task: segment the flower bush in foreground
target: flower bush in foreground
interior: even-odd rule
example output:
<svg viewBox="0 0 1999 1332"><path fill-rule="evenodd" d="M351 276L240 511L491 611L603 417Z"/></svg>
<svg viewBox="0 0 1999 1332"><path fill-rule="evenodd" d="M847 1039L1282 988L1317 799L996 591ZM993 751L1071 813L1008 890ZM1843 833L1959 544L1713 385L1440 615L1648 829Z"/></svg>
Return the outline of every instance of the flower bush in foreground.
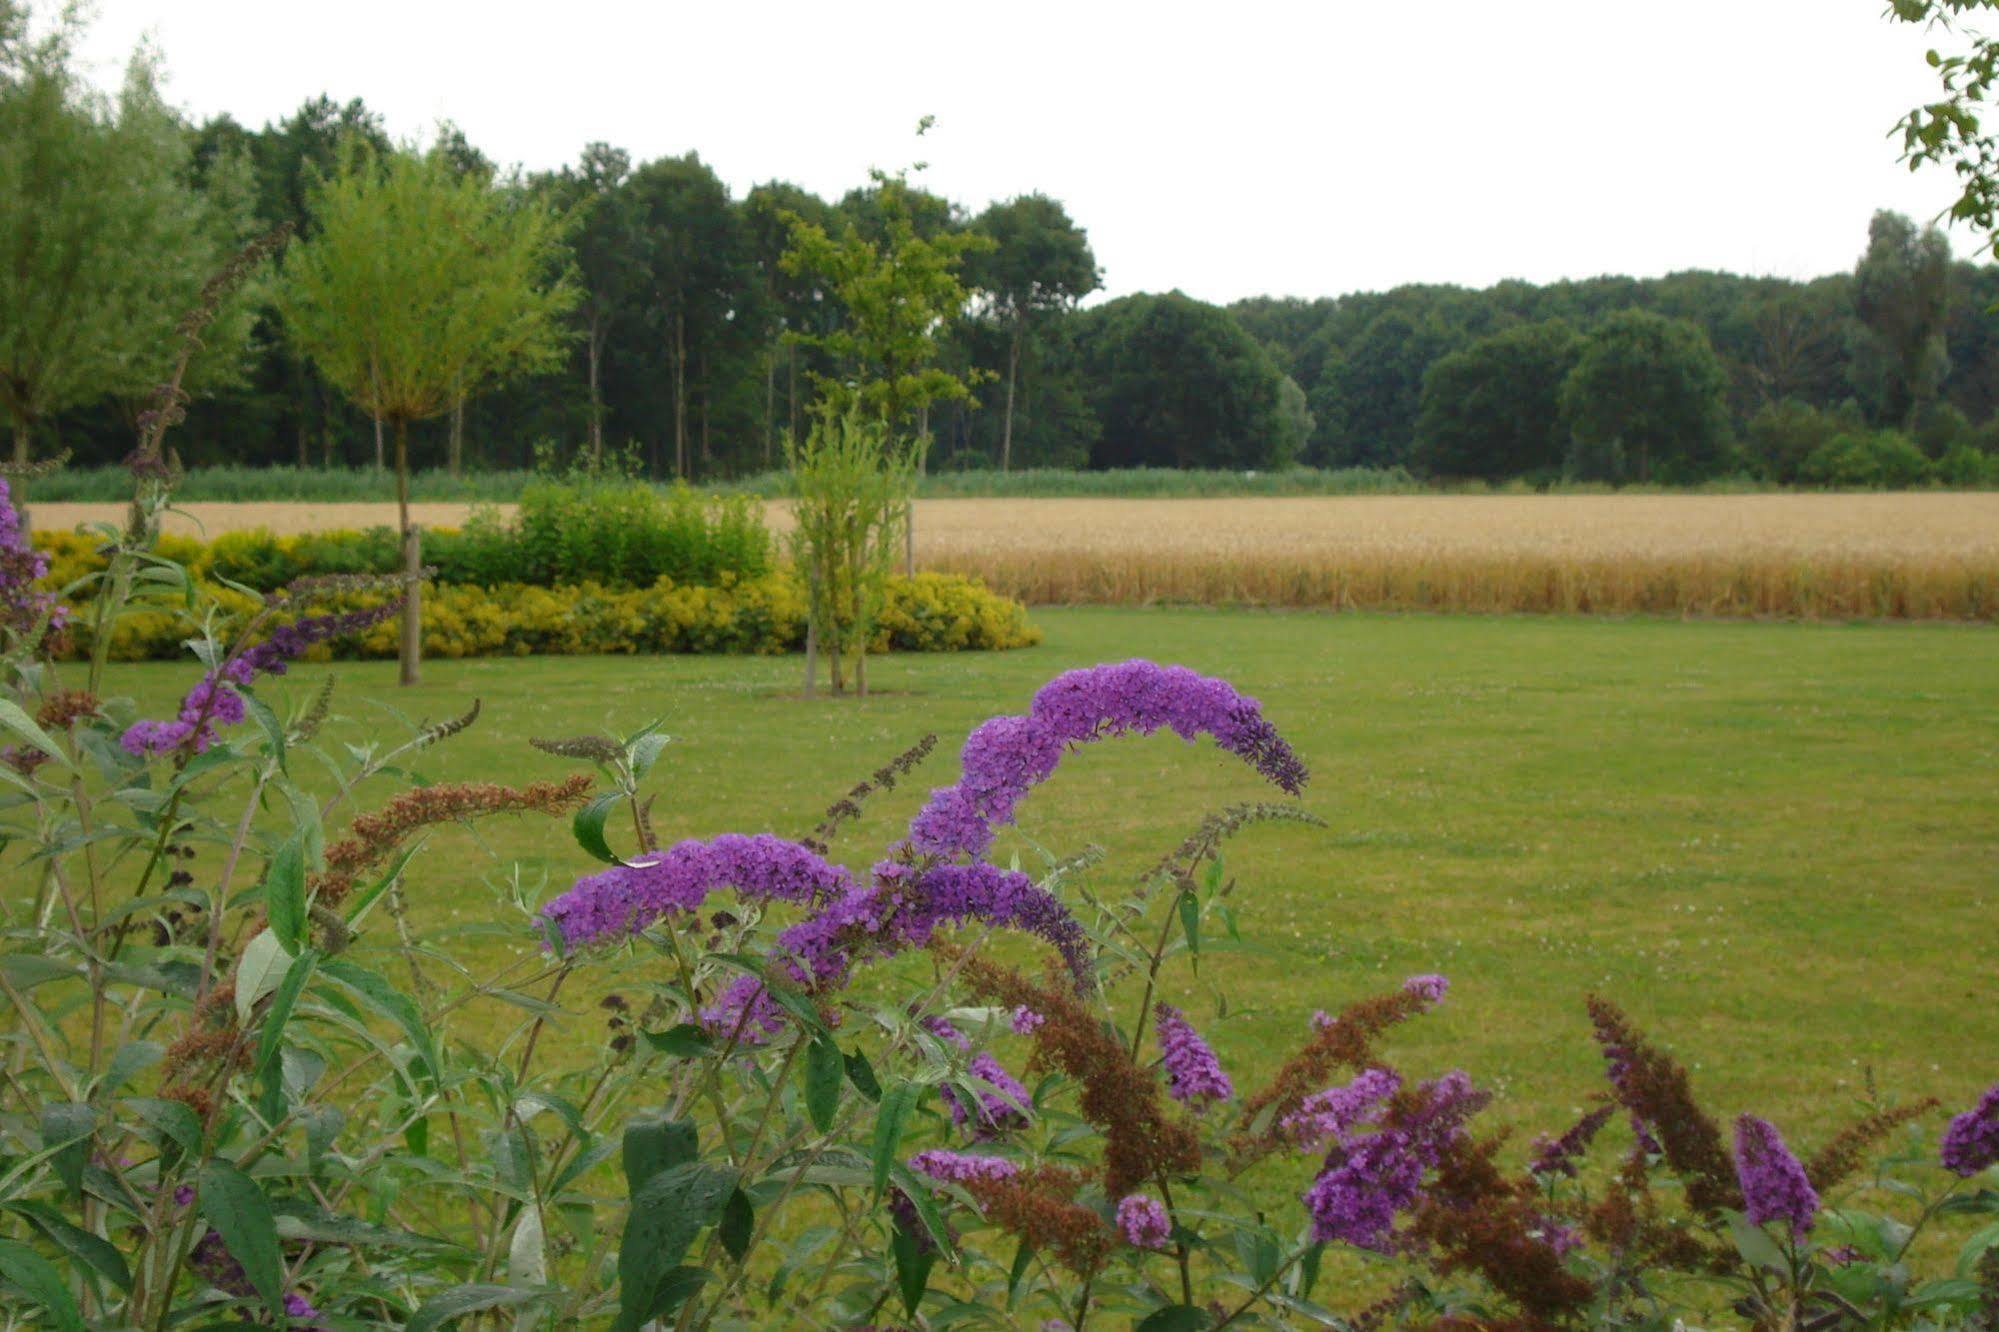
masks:
<svg viewBox="0 0 1999 1332"><path fill-rule="evenodd" d="M1057 767L1097 740L1165 731L1214 748L1289 795L1307 774L1263 706L1220 679L1140 660L1069 671L974 734L902 836L854 869L833 851L864 798L900 784L930 750L925 739L838 800L807 838L728 832L661 845L647 788L671 752L658 728L534 741L580 769L565 781L431 783L411 769L479 715L338 745L328 692L284 669L327 635L361 628L381 607L185 608L189 588L151 545L165 482L140 467L139 504L89 602L97 642L127 614L180 614L196 631L185 704L151 724L104 690L103 662L57 664L41 617L0 643L10 749L0 767L0 996L0 1321L65 1329L330 1328L1106 1327L1767 1328L1991 1327L1999 1313L1999 1085L1940 1125L1935 1103L1878 1104L1812 1150L1743 1106L1729 1138L1681 1065L1606 998L1585 1002L1606 1077L1600 1104L1513 1147L1474 1069L1420 1075L1395 1065L1396 1030L1453 999L1442 975L1355 996L1333 974L1287 1018L1290 1049L1253 1059L1224 1010L1172 1003L1206 948L1256 923L1256 895L1223 870L1227 840L1269 820L1317 822L1293 803L1241 804L1211 815L1135 883L1107 892L1088 853L1023 871L995 849ZM425 842L447 825L504 817L565 820L588 870L551 894L527 867L492 866L490 913L455 930L420 911ZM512 944L488 966L462 939ZM1334 1252L1350 1264L1337 1290L1321 1274Z"/></svg>

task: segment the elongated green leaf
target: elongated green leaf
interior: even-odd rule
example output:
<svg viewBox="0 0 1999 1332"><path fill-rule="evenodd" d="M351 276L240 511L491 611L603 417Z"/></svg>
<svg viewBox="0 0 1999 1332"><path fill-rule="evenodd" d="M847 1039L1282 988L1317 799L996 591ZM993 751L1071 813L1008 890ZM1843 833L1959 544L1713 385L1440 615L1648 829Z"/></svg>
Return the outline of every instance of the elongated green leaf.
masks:
<svg viewBox="0 0 1999 1332"><path fill-rule="evenodd" d="M75 1225L50 1206L37 1202L16 1202L5 1205L5 1209L23 1217L41 1234L83 1267L89 1269L121 1290L130 1290L131 1276L126 1261L116 1248L99 1236Z"/></svg>
<svg viewBox="0 0 1999 1332"><path fill-rule="evenodd" d="M828 1035L811 1040L806 1053L804 1098L811 1121L822 1133L830 1131L837 1116L845 1070L845 1059L839 1048Z"/></svg>
<svg viewBox="0 0 1999 1332"><path fill-rule="evenodd" d="M578 810L572 821L572 832L579 846L595 858L610 864L623 864L621 860L611 848L605 834L606 825L612 813L625 798L621 793L609 793L594 797Z"/></svg>
<svg viewBox="0 0 1999 1332"><path fill-rule="evenodd" d="M647 775L665 749L672 741L672 737L657 731L649 731L633 739L629 746L629 760L635 779L641 779Z"/></svg>
<svg viewBox="0 0 1999 1332"><path fill-rule="evenodd" d="M304 940L307 923L305 851L295 835L280 845L270 860L264 883L264 900L271 933L288 955L297 956Z"/></svg>
<svg viewBox="0 0 1999 1332"><path fill-rule="evenodd" d="M644 1032L643 1037L655 1051L677 1058L693 1058L709 1053L713 1048L713 1041L701 1026L691 1023L683 1023L663 1032Z"/></svg>
<svg viewBox="0 0 1999 1332"><path fill-rule="evenodd" d="M619 1250L620 1314L615 1326L622 1332L636 1332L647 1321L659 1315L661 1302L669 1295L667 1276L677 1267L699 1230L717 1220L730 1194L737 1186L736 1170L692 1160L657 1173L633 1194Z"/></svg>
<svg viewBox="0 0 1999 1332"><path fill-rule="evenodd" d="M257 1002L277 988L291 964L292 959L270 929L262 930L247 943L238 962L235 993L235 1005L240 1026L250 1026Z"/></svg>
<svg viewBox="0 0 1999 1332"><path fill-rule="evenodd" d="M718 1224L718 1237L725 1251L739 1264L745 1259L754 1228L754 1210L748 1195L738 1187L729 1196Z"/></svg>
<svg viewBox="0 0 1999 1332"><path fill-rule="evenodd" d="M434 1084L439 1076L440 1065L433 1037L415 1001L374 972L344 960L336 959L323 962L320 967L321 973L347 989L373 1009L392 1020L401 1028L422 1063L422 1071Z"/></svg>
<svg viewBox="0 0 1999 1332"><path fill-rule="evenodd" d="M129 1081L139 1073L159 1062L164 1056L164 1047L154 1041L134 1040L120 1047L114 1054L104 1076L97 1085L93 1096L114 1095Z"/></svg>
<svg viewBox="0 0 1999 1332"><path fill-rule="evenodd" d="M61 1274L35 1251L15 1241L0 1240L0 1279L19 1289L48 1312L50 1324L64 1332L83 1332L84 1324L80 1311Z"/></svg>
<svg viewBox="0 0 1999 1332"><path fill-rule="evenodd" d="M845 1056L846 1069L849 1080L863 1097L872 1102L879 1102L882 1096L882 1090L871 1063L858 1048Z"/></svg>
<svg viewBox="0 0 1999 1332"><path fill-rule="evenodd" d="M695 1126L690 1120L672 1120L660 1115L636 1119L627 1127L622 1140L622 1162L629 1192L635 1194L655 1175L667 1169L694 1161L698 1155L698 1134Z"/></svg>
<svg viewBox="0 0 1999 1332"><path fill-rule="evenodd" d="M170 1166L179 1154L199 1157L202 1147L202 1129L199 1117L183 1102L141 1097L126 1099L125 1106L152 1130L154 1143Z"/></svg>
<svg viewBox="0 0 1999 1332"><path fill-rule="evenodd" d="M96 1111L91 1105L80 1103L50 1103L42 1106L38 1116L42 1147L54 1151L50 1161L72 1199L81 1197L84 1170L89 1154L88 1141L96 1126Z"/></svg>
<svg viewBox="0 0 1999 1332"><path fill-rule="evenodd" d="M19 736L65 769L73 767L59 745L18 705L10 700L0 699L0 726Z"/></svg>
<svg viewBox="0 0 1999 1332"><path fill-rule="evenodd" d="M406 1326L406 1332L429 1332L467 1314L498 1308L518 1307L547 1297L542 1291L501 1285L474 1284L455 1287L425 1302L411 1317Z"/></svg>
<svg viewBox="0 0 1999 1332"><path fill-rule="evenodd" d="M278 986L265 1013L252 1072L262 1083L259 1111L268 1123L275 1123L284 1111L284 1091L280 1055L283 1049L283 1034L298 1000L315 969L319 956L316 949L308 947L301 952Z"/></svg>
<svg viewBox="0 0 1999 1332"><path fill-rule="evenodd" d="M1201 947L1200 918L1200 908L1195 896L1190 893L1182 893L1178 900L1178 912L1183 931L1190 954L1198 958Z"/></svg>
<svg viewBox="0 0 1999 1332"><path fill-rule="evenodd" d="M420 838L398 854L384 874L372 885L352 896L347 905L346 920L350 927L357 927L372 907L397 881L409 863L427 842L428 838Z"/></svg>
<svg viewBox="0 0 1999 1332"><path fill-rule="evenodd" d="M883 1093L877 1112L871 1160L874 1190L878 1195L885 1187L909 1119L916 1108L921 1092L917 1084L903 1080Z"/></svg>
<svg viewBox="0 0 1999 1332"><path fill-rule="evenodd" d="M1136 1325L1138 1332L1200 1332L1213 1326L1214 1316L1200 1306L1176 1304L1157 1309Z"/></svg>
<svg viewBox="0 0 1999 1332"><path fill-rule="evenodd" d="M216 1158L203 1164L197 1182L197 1204L201 1215L218 1232L228 1253L239 1263L279 1327L289 1326L284 1304L284 1278L282 1257L274 1212L258 1184L231 1163Z"/></svg>
<svg viewBox="0 0 1999 1332"><path fill-rule="evenodd" d="M898 1228L892 1233L891 1248L897 1274L898 1289L907 1313L914 1316L926 1289L929 1275L936 1258L935 1252L923 1252L914 1238Z"/></svg>
<svg viewBox="0 0 1999 1332"><path fill-rule="evenodd" d="M241 695L247 712L265 734L272 754L280 771L285 771L287 758L285 732L283 725L268 706L252 694L245 693Z"/></svg>

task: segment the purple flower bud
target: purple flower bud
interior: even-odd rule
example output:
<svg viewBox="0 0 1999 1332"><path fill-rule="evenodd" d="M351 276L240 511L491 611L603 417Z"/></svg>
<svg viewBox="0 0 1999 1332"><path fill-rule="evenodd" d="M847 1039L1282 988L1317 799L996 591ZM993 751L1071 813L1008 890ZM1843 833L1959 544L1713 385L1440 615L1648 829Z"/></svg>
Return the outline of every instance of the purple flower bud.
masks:
<svg viewBox="0 0 1999 1332"><path fill-rule="evenodd" d="M1008 1158L961 1153L938 1149L918 1152L907 1161L908 1166L918 1173L944 1182L962 1182L975 1179L998 1180L1010 1178L1018 1173L1018 1165Z"/></svg>
<svg viewBox="0 0 1999 1332"><path fill-rule="evenodd" d="M1223 1070L1215 1053L1177 1008L1161 1003L1155 1006L1156 1029L1168 1078L1168 1093L1174 1099L1185 1103L1226 1102L1233 1094L1232 1082Z"/></svg>
<svg viewBox="0 0 1999 1332"><path fill-rule="evenodd" d="M1165 1208L1159 1201L1142 1194L1132 1194L1122 1199L1116 1207L1117 1222L1127 1242L1136 1248L1159 1250L1167 1247L1171 1231L1171 1220Z"/></svg>
<svg viewBox="0 0 1999 1332"><path fill-rule="evenodd" d="M1954 1117L1945 1130L1941 1146L1941 1161L1946 1168L1963 1177L1970 1177L1999 1161L1999 1083L1994 1083L1973 1107Z"/></svg>
<svg viewBox="0 0 1999 1332"><path fill-rule="evenodd" d="M1820 1201L1802 1166L1786 1146L1773 1124L1745 1113L1736 1121L1735 1158L1737 1173L1745 1201L1745 1213L1751 1224L1761 1225L1774 1220L1788 1223L1795 1238L1801 1238L1812 1228Z"/></svg>

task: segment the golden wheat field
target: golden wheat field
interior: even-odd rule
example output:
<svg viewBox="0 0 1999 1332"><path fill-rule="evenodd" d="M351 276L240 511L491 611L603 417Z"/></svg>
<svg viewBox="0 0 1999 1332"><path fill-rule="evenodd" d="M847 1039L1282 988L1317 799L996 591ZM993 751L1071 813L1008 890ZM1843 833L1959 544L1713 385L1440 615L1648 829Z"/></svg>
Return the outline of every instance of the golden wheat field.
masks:
<svg viewBox="0 0 1999 1332"><path fill-rule="evenodd" d="M1435 496L1221 499L968 499L919 501L916 511L916 559L924 567L978 575L997 588L1037 604L1225 604L1297 607L1999 620L1999 493L1874 494ZM205 534L256 526L284 532L393 523L394 506L362 504L191 504L175 530ZM118 518L118 506L50 504L36 509L36 523L54 528ZM435 527L463 522L465 505L413 505L416 520ZM789 525L782 502L769 507L774 529Z"/></svg>

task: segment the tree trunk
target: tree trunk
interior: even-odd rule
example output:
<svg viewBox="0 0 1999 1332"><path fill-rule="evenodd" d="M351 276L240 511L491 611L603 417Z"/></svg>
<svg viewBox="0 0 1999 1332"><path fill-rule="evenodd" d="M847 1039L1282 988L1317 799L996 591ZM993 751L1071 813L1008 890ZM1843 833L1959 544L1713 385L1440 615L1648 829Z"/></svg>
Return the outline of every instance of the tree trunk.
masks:
<svg viewBox="0 0 1999 1332"><path fill-rule="evenodd" d="M684 315L676 310L674 325L674 421L675 475L684 479L687 474L686 384L686 353L684 331Z"/></svg>
<svg viewBox="0 0 1999 1332"><path fill-rule="evenodd" d="M451 475L458 476L462 474L463 460L463 431L465 399L462 393L454 392L449 422L448 459L448 468Z"/></svg>
<svg viewBox="0 0 1999 1332"><path fill-rule="evenodd" d="M1010 472L1011 434L1014 416L1017 373L1024 328L1024 324L1017 321L1009 352L1001 447L1001 468L1003 473Z"/></svg>
<svg viewBox="0 0 1999 1332"><path fill-rule="evenodd" d="M419 535L409 520L408 484L407 421L398 417L395 432L395 457L399 522L404 560L405 581L403 590L404 600L401 614L399 656L399 683L405 687L419 684L419 663L421 647L420 612L421 588L415 572L421 567Z"/></svg>
<svg viewBox="0 0 1999 1332"><path fill-rule="evenodd" d="M29 461L31 426L26 418L17 416L14 422L14 441L13 460L16 466L25 466Z"/></svg>
<svg viewBox="0 0 1999 1332"><path fill-rule="evenodd" d="M795 438L799 430L798 377L797 368L797 350L795 346L787 347L787 420L789 433Z"/></svg>
<svg viewBox="0 0 1999 1332"><path fill-rule="evenodd" d="M11 503L18 514L20 530L25 537L29 530L30 519L26 506L27 477L20 475L11 479L10 487ZM13 457L16 465L25 466L29 459L31 428L28 419L23 416L16 416L14 423L14 444Z"/></svg>
<svg viewBox="0 0 1999 1332"><path fill-rule="evenodd" d="M592 470L600 470L603 462L602 405L600 381L601 350L602 346L601 316L593 310L587 337L587 368L589 399L589 445Z"/></svg>
<svg viewBox="0 0 1999 1332"><path fill-rule="evenodd" d="M373 420L375 459L374 466L378 473L385 469L383 420L377 415ZM399 487L401 482L403 446L401 436L405 426L398 424L398 461Z"/></svg>
<svg viewBox="0 0 1999 1332"><path fill-rule="evenodd" d="M867 643L863 640L857 644L854 665L854 675L857 698L865 699L867 695L866 673Z"/></svg>
<svg viewBox="0 0 1999 1332"><path fill-rule="evenodd" d="M298 425L296 437L297 465L302 471L310 466L308 433L305 422L301 419Z"/></svg>
<svg viewBox="0 0 1999 1332"><path fill-rule="evenodd" d="M710 427L709 395L707 389L707 378L704 368L703 379L703 389L700 405L700 453L704 478L712 474L713 468Z"/></svg>
<svg viewBox="0 0 1999 1332"><path fill-rule="evenodd" d="M769 472L773 467L774 439L776 347L767 350L765 383L766 391L764 418L763 469Z"/></svg>

